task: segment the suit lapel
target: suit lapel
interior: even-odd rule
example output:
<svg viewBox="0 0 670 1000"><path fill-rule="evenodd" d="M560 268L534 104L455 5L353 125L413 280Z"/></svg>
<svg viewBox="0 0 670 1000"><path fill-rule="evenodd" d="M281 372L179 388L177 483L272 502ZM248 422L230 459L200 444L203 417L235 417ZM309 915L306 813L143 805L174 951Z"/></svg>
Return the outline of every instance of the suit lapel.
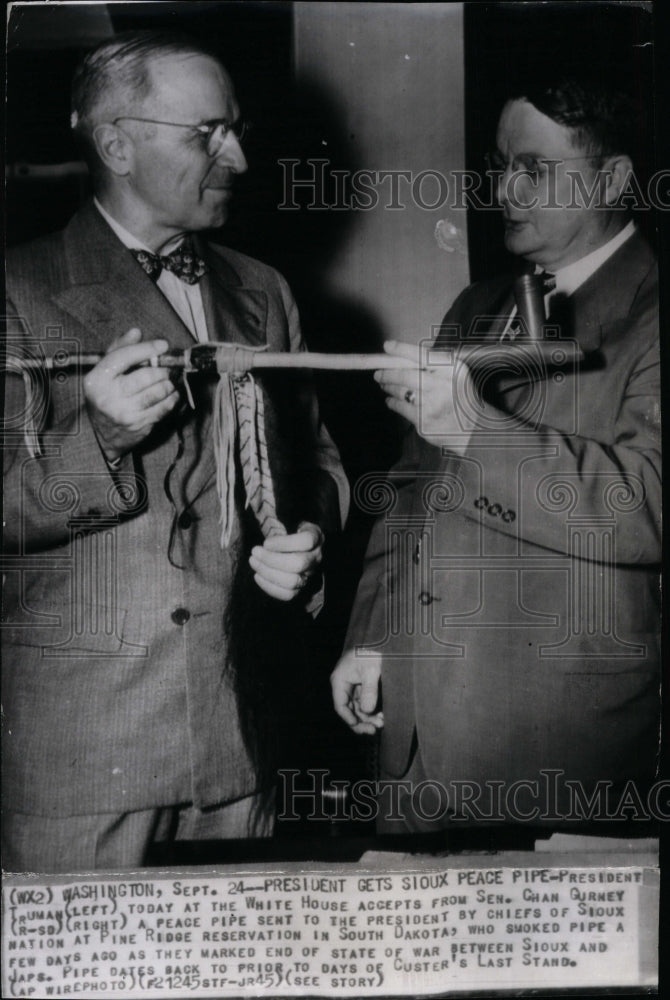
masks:
<svg viewBox="0 0 670 1000"><path fill-rule="evenodd" d="M198 252L206 262L208 269L200 284L210 340L248 344L252 346L261 346L267 342L267 321L268 305L265 290L244 288L236 271L224 258L199 237L194 242Z"/></svg>
<svg viewBox="0 0 670 1000"><path fill-rule="evenodd" d="M111 341L132 327L139 327L143 340L165 338L174 349L192 346L193 338L171 306L107 225L91 203L75 216L65 231L65 251L70 284L54 296L54 301L86 327L90 349L105 350Z"/></svg>
<svg viewBox="0 0 670 1000"><path fill-rule="evenodd" d="M638 290L654 263L653 254L640 233L636 232L592 275L570 297L555 302L548 321L560 325L563 336L574 339L587 354L598 350L615 325L619 324L629 313Z"/></svg>

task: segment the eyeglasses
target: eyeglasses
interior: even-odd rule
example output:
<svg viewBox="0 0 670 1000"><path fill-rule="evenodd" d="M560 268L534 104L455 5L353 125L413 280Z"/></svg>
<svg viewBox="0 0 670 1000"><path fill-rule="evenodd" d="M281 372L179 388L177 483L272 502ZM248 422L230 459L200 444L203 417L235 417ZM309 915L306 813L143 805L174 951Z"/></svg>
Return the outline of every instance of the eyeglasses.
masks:
<svg viewBox="0 0 670 1000"><path fill-rule="evenodd" d="M116 125L118 121L127 120L187 129L197 134L201 137L207 155L213 157L218 154L229 134L232 133L240 144L245 140L252 126L250 122L241 120L231 123L223 119L214 120L198 125L178 123L133 116L119 116L113 120L112 124Z"/></svg>
<svg viewBox="0 0 670 1000"><path fill-rule="evenodd" d="M584 160L584 161L601 159L601 154L594 154L569 157L537 157L530 154L519 154L510 161L506 161L504 156L497 150L484 154L488 172L499 174L504 174L509 167L512 173L524 175L536 182L542 174L548 174L550 165L557 165L563 162Z"/></svg>

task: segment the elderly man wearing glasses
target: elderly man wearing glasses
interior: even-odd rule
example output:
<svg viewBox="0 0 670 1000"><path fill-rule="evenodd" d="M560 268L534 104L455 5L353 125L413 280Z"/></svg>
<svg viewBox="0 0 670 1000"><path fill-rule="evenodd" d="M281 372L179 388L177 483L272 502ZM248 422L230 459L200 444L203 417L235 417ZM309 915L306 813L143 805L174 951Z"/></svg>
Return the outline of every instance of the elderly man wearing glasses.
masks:
<svg viewBox="0 0 670 1000"><path fill-rule="evenodd" d="M537 273L539 313L547 317L546 337L559 336L580 346L585 360L571 371L538 366L531 338L512 295L511 273L473 284L460 295L446 315L427 371L379 371L389 406L411 423L405 452L385 488L393 500L373 531L347 641L347 650L331 677L336 711L355 733L381 732L379 828L389 833L511 824L548 827L631 818L626 796L644 801L656 774L659 723L660 405L658 274L654 254L626 210L626 193L641 143L640 112L632 98L599 78L558 75L520 85L501 108L493 162L507 250L518 258L520 271ZM458 351L461 341L481 337L495 348L496 370L471 373ZM412 344L386 344L389 353L412 359L418 352ZM508 352L515 338L526 353L522 363ZM633 818L654 818L654 809L641 806Z"/></svg>
<svg viewBox="0 0 670 1000"><path fill-rule="evenodd" d="M96 196L75 215L65 230L12 251L8 265L10 345L22 355L67 349L104 353L104 359L85 375L71 371L33 382L27 398L21 373L7 378L6 545L13 561L5 601L4 657L6 706L4 864L10 870L68 871L141 865L153 841L266 835L272 828L272 746L282 721L279 698L290 685L296 650L282 652L278 632L291 638L305 614L319 610L321 547L327 533L340 529L347 505L347 487L336 449L319 419L315 396L304 380L263 389L268 452L279 518L287 533L264 539L235 496L229 545L219 546L219 502L212 439L213 382L191 379L192 407L164 368L145 365L154 356L201 341L232 341L291 352L302 348L296 305L282 276L261 263L205 241L199 233L225 224L236 177L245 172L244 129L230 77L213 53L181 36L135 31L104 43L85 58L74 76L72 126L84 145Z"/></svg>

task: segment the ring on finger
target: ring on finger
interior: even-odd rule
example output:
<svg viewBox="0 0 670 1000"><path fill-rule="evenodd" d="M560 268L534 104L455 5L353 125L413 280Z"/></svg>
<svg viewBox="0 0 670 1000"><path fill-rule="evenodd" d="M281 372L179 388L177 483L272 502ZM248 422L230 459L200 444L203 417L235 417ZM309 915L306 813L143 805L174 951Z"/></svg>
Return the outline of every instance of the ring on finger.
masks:
<svg viewBox="0 0 670 1000"><path fill-rule="evenodd" d="M404 398L407 403L411 405L415 405L416 396L414 390L408 388L404 394Z"/></svg>

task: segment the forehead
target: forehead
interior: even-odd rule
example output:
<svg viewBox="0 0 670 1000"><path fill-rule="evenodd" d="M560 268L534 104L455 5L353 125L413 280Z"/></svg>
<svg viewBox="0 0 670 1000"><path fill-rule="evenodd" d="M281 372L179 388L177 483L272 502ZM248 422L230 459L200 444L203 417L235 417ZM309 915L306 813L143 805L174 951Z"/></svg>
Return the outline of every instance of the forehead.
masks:
<svg viewBox="0 0 670 1000"><path fill-rule="evenodd" d="M211 57L194 53L161 56L153 59L148 68L151 89L143 103L144 109L156 115L171 115L173 120L191 122L216 118L236 118L238 113L232 81L222 66Z"/></svg>
<svg viewBox="0 0 670 1000"><path fill-rule="evenodd" d="M554 121L525 100L515 100L507 103L503 109L497 129L497 143L500 150L505 152L541 154L546 157L574 156L576 149L570 129Z"/></svg>

